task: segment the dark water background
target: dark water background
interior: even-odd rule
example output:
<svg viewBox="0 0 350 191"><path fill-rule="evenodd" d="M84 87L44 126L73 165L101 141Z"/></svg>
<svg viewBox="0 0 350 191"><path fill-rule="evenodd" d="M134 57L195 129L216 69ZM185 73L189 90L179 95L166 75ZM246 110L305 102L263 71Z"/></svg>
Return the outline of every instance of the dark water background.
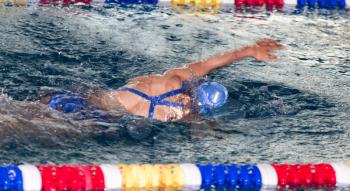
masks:
<svg viewBox="0 0 350 191"><path fill-rule="evenodd" d="M350 106L350 46L349 19L342 16L304 16L277 14L261 15L262 20L236 18L230 12L217 15L180 14L164 8L146 12L135 9L68 8L27 6L2 9L0 20L0 86L2 93L0 100L0 162L4 164L15 163L107 163L130 162L199 162L208 163L319 162L347 161L350 156ZM273 63L257 62L251 59L245 59L212 74L208 78L223 83L229 90L229 101L219 113L189 121L166 123L154 122L140 132L131 131L127 124L138 119L120 112L113 113L109 120L75 120L76 114L65 115L35 101L39 96L61 91L83 92L104 89L116 88L126 83L128 79L141 75L157 73L233 48L238 48L262 38L275 38L285 45L285 49L277 53L283 59ZM142 136L142 140L133 139Z"/></svg>

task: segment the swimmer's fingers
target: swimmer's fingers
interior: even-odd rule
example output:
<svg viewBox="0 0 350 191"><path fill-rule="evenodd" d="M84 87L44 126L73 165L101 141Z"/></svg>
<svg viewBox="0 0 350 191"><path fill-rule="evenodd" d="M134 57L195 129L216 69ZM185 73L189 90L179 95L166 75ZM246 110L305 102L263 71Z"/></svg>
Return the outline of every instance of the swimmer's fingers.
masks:
<svg viewBox="0 0 350 191"><path fill-rule="evenodd" d="M257 42L252 48L253 52L254 52L253 55L257 60L264 61L275 61L279 60L279 57L270 53L273 51L283 48L283 45L282 45L275 40L269 39L265 39Z"/></svg>
<svg viewBox="0 0 350 191"><path fill-rule="evenodd" d="M259 41L255 44L259 47L262 48L266 48L268 50L275 50L283 48L283 45L279 43L275 40L271 39L264 39Z"/></svg>
<svg viewBox="0 0 350 191"><path fill-rule="evenodd" d="M283 45L275 41L276 42L271 43L269 47L272 49L270 50L276 50L284 48L283 47Z"/></svg>
<svg viewBox="0 0 350 191"><path fill-rule="evenodd" d="M262 52L257 52L254 56L257 60L262 61L276 61L280 59L278 56L268 53L270 52L260 51Z"/></svg>

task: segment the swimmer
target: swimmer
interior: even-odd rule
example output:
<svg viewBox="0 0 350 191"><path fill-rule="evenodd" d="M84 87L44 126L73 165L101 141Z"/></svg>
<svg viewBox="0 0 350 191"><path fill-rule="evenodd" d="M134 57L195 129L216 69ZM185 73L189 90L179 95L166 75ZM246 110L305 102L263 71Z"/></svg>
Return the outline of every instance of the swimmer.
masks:
<svg viewBox="0 0 350 191"><path fill-rule="evenodd" d="M112 90L100 91L81 96L72 93L58 94L47 100L49 107L54 109L61 110L66 113L78 111L86 104L91 105L99 109L107 111L114 111L118 109L123 109L134 115L162 121L174 121L182 119L193 113L205 114L217 109L224 105L228 97L228 93L225 87L217 82L200 82L188 83L194 79L199 79L218 69L231 64L241 59L248 57L252 57L260 61L275 61L280 59L271 52L282 48L283 46L274 40L268 39L258 41L254 44L249 46L243 47L237 50L233 50L211 57L205 60L187 64L180 68L169 69L160 75L152 75L137 77L132 79L124 86L120 88Z"/></svg>

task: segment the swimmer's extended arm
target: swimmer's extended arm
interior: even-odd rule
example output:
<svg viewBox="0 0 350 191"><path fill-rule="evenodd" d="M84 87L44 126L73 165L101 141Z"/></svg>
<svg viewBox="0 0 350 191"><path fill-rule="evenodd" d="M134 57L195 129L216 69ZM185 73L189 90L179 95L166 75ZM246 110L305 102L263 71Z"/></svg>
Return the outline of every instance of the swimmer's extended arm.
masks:
<svg viewBox="0 0 350 191"><path fill-rule="evenodd" d="M209 58L209 59L202 61L196 62L189 64L182 68L173 69L166 72L165 75L176 76L180 78L180 79L184 81L190 78L194 75L199 76L203 76L207 75L207 74L227 65L229 65L236 61L246 57L253 57L260 61L275 61L279 59L277 56L271 54L272 51L277 50L282 48L283 46L274 40L262 40L251 46L244 47L240 49L236 50L232 50Z"/></svg>

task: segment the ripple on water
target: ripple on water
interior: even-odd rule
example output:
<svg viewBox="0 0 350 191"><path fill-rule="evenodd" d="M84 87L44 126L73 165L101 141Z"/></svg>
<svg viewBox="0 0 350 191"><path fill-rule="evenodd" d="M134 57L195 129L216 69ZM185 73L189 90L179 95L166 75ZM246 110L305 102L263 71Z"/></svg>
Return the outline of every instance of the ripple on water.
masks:
<svg viewBox="0 0 350 191"><path fill-rule="evenodd" d="M148 13L126 8L101 10L72 8L38 7L28 6L19 17L0 17L0 87L5 95L0 96L0 147L1 163L16 163L25 162L40 163L169 162L211 162L215 163L236 162L312 162L345 160L349 155L349 99L349 56L348 20L341 18L336 20L274 14L259 20L233 18L229 11L216 16L182 15L170 10L158 9ZM101 89L117 88L133 77L154 73L160 73L169 68L206 58L210 55L241 46L266 37L278 39L286 48L278 53L282 60L275 63L264 63L246 59L212 74L207 78L221 82L228 88L230 96L228 102L221 110L204 117L197 117L188 121L167 123L151 122L120 112L107 113L99 111L103 119L76 120L81 116L94 114L87 110L82 113L64 114L48 109L46 105L36 102L38 95L47 95L60 91L85 92Z"/></svg>

